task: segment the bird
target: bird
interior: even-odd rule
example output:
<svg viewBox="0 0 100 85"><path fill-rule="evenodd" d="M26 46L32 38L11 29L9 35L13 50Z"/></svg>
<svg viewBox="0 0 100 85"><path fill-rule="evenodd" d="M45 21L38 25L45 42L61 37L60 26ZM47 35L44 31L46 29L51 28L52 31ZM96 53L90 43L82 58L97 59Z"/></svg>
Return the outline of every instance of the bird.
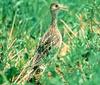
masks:
<svg viewBox="0 0 100 85"><path fill-rule="evenodd" d="M34 67L34 65L38 64L41 60L42 59L47 55L52 48L60 48L62 43L62 36L58 28L57 23L57 17L59 10L64 10L67 8L63 5L58 3L52 3L50 6L51 19L51 23L47 31L46 30L46 34L45 32L44 34L40 40L36 48L34 56L32 62L34 64L30 64Z"/></svg>
<svg viewBox="0 0 100 85"><path fill-rule="evenodd" d="M33 76L31 75L35 72L33 71L36 71L39 65L37 64L42 61L40 60L43 59L45 56L46 58L50 50L53 50L51 49L55 48L59 49L61 47L62 43L62 36L58 28L57 23L57 15L60 9L61 10L66 10L67 8L67 7L61 4L57 3L52 3L50 6L51 20L51 21L50 25L48 29L44 34L40 40L37 46L36 45L36 49L32 58L27 65L23 70L22 72L16 80L17 81L18 81L20 77L24 72L24 71L28 66L29 68L29 72L27 69L28 74L22 78L19 82L21 82L25 80L25 79L28 80Z"/></svg>

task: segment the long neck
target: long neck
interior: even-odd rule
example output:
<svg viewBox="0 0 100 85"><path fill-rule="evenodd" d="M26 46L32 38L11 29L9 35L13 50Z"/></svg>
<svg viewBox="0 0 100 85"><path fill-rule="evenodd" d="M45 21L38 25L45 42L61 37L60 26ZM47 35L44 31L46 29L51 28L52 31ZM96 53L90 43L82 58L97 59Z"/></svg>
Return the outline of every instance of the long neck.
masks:
<svg viewBox="0 0 100 85"><path fill-rule="evenodd" d="M53 27L57 26L57 13L55 11L51 11L52 21L51 19L51 24Z"/></svg>

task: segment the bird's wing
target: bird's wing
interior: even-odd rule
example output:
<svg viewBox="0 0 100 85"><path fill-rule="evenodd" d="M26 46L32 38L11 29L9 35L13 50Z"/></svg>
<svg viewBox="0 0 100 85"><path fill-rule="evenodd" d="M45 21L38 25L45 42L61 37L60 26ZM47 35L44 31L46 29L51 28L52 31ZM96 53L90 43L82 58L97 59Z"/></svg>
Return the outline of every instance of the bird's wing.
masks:
<svg viewBox="0 0 100 85"><path fill-rule="evenodd" d="M53 31L51 30L49 30L44 34L39 43L37 46L34 57L36 59L34 59L36 64L37 63L39 62L41 58L45 58L43 57L48 54L48 53L52 47L58 45L57 47L58 47L62 44L58 44L62 41L59 39L61 39L60 35L61 36L59 32L59 31L54 29Z"/></svg>
<svg viewBox="0 0 100 85"><path fill-rule="evenodd" d="M46 32L42 38L41 39L36 49L34 57L35 57L35 63L37 63L41 60L40 59L44 57L44 55L48 54L48 53L52 46L52 38L51 40L52 36L50 32Z"/></svg>

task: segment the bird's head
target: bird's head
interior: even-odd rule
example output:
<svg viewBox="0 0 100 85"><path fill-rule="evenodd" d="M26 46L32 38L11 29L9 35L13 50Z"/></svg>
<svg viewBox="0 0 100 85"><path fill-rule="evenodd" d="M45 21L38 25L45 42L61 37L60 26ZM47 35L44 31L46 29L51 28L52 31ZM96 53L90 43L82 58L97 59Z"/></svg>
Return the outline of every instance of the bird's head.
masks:
<svg viewBox="0 0 100 85"><path fill-rule="evenodd" d="M51 12L52 11L56 11L54 12L61 10L67 10L67 7L61 4L56 3L52 3L50 7Z"/></svg>

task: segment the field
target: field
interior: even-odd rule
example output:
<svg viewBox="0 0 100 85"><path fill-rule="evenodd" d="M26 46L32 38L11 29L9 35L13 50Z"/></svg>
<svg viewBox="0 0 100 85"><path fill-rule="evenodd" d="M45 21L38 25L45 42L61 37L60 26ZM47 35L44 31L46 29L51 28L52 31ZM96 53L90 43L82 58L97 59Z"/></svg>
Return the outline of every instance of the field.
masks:
<svg viewBox="0 0 100 85"><path fill-rule="evenodd" d="M99 85L100 83L100 0L0 0L0 85L53 85ZM50 25L51 20L51 16L50 11L49 9L52 2L58 2L68 7L68 11L60 11L58 15L58 27L62 35L63 39L62 47L61 47L60 51L57 56L53 58L54 57L50 58L46 57L49 62L42 61L42 66L44 70L40 72L37 74L33 74L34 77L30 78L32 79L27 81L23 77L29 73L27 72L23 74L25 75L20 76L24 68L33 56L35 50L38 43L42 36L48 29ZM50 53L49 56L53 56Z"/></svg>

